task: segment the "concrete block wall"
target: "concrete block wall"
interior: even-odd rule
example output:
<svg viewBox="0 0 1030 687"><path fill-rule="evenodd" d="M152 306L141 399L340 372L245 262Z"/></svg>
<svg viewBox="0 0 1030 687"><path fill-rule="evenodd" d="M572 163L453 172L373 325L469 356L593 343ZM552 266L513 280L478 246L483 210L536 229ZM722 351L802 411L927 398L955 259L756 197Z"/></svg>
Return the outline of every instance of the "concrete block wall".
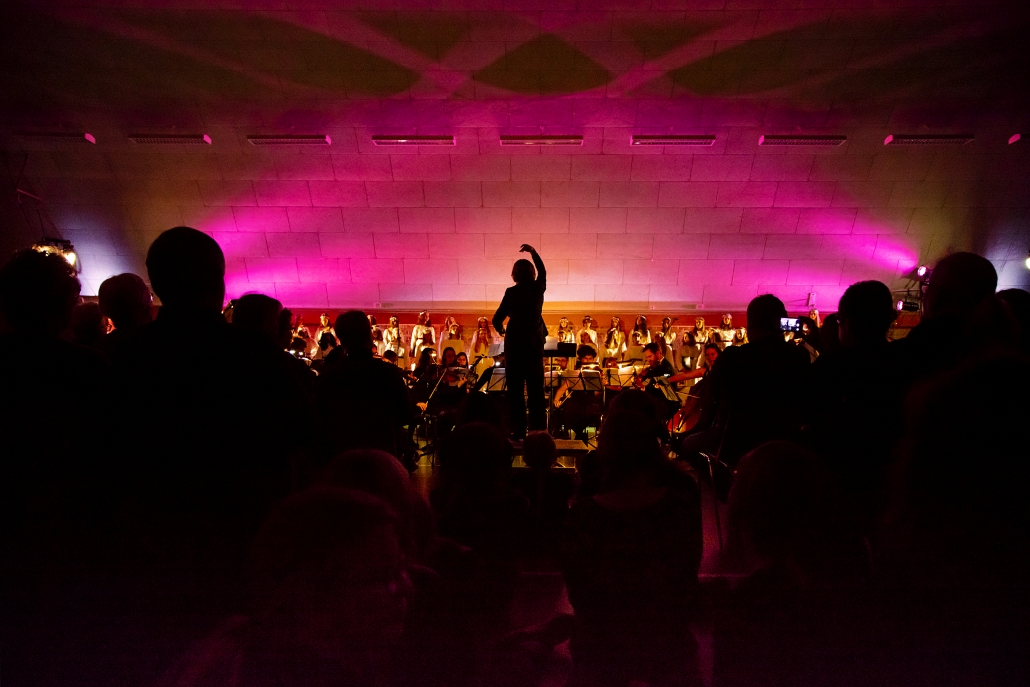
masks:
<svg viewBox="0 0 1030 687"><path fill-rule="evenodd" d="M956 250L977 250L995 262L1003 286L1028 286L1030 272L1022 265L1030 248L1030 147L1006 142L1030 123L1026 98L989 77L1012 63L1007 36L1027 18L962 2L903 9L826 9L778 0L731 3L564 3L510 2L492 10L475 3L398 2L372 10L345 3L305 3L305 12L178 6L171 0L152 12L123 8L115 20L104 2L84 0L77 11L23 9L10 15L13 27L32 21L40 29L15 38L5 76L13 99L0 111L0 144L11 169L25 163L19 186L43 198L44 227L73 241L81 257L84 293L93 294L103 279L124 270L145 274L145 249L162 229L185 223L213 235L226 253L228 296L261 290L297 308L426 308L468 311L492 308L503 293L521 243L536 245L549 268L548 308L557 311L628 307L676 312L698 309L741 309L758 293L775 292L795 311L813 301L829 313L848 284L870 278L904 289L914 268ZM125 139L136 130L207 132L213 145L185 149L136 146ZM849 137L840 148L760 148L762 133L834 133ZM973 144L945 147L885 147L888 133L975 132ZM267 149L249 145L248 134L328 133L330 147ZM13 134L38 128L90 129L97 145L28 144ZM633 133L713 133L711 148L630 146ZM501 133L579 133L581 147L501 147ZM377 147L371 137L381 134L452 133L455 146ZM11 205L4 216L20 238L39 235L38 220ZM326 75L319 62L343 50L359 71ZM114 45L133 44L150 72L111 57ZM63 68L83 81L59 89L46 80ZM68 44L56 54L45 28L61 28ZM982 59L961 52L962 40L985 47ZM175 17L188 17L192 34L177 33ZM22 57L33 79L19 73ZM57 61L73 55L82 65Z"/></svg>

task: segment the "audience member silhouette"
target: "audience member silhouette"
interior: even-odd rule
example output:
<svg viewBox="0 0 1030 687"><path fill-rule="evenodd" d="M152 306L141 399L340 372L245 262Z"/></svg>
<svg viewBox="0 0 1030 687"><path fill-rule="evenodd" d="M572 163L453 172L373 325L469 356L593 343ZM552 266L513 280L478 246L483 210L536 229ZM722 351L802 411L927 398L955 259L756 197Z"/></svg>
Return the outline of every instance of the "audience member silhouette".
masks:
<svg viewBox="0 0 1030 687"><path fill-rule="evenodd" d="M390 364L373 356L372 336L365 313L351 310L337 317L334 328L340 344L327 358L318 380L318 397L328 444L337 452L355 448L373 448L387 451L402 460L410 470L414 468L413 447L408 445L404 426L413 422L407 389Z"/></svg>
<svg viewBox="0 0 1030 687"><path fill-rule="evenodd" d="M1024 353L1030 353L1030 292L1020 289L1013 288L999 291L996 295L1007 307L1018 326L1019 331L1017 344Z"/></svg>
<svg viewBox="0 0 1030 687"><path fill-rule="evenodd" d="M679 685L696 683L696 644L688 626L696 612L697 575L702 553L701 515L698 489L694 481L663 456L650 419L632 411L615 411L608 415L601 430L598 452L604 472L599 494L577 500L571 510L562 545L562 567L570 602L575 610L575 630L570 647L576 669L569 685L626 685L635 679L653 685Z"/></svg>
<svg viewBox="0 0 1030 687"><path fill-rule="evenodd" d="M902 406L904 390L901 385L901 371L897 370L886 336L897 315L889 288L879 281L864 281L851 285L841 297L839 306L840 350L820 356L813 366L813 393L811 397L809 435L806 440L825 460L856 523L867 533L885 504L886 470L894 455L894 448L902 433Z"/></svg>
<svg viewBox="0 0 1030 687"><path fill-rule="evenodd" d="M956 346L954 341L980 339L983 331L995 324L978 317L978 309L993 296L997 286L997 274L995 268L986 258L967 252L958 252L943 258L932 270L924 295L922 320L905 337L892 344L892 353L896 356L906 384L910 385L955 367L977 348Z"/></svg>
<svg viewBox="0 0 1030 687"><path fill-rule="evenodd" d="M68 263L61 256L26 250L16 252L0 269L0 327L0 520L3 530L0 542L0 646L3 652L2 677L5 684L55 684L76 679L80 671L92 669L94 647L90 616L97 559L96 546L105 525L96 510L97 490L105 481L99 470L103 442L96 428L97 410L102 402L106 363L99 353L59 338L70 324L81 286Z"/></svg>
<svg viewBox="0 0 1030 687"><path fill-rule="evenodd" d="M747 318L749 344L727 347L705 382L712 394L711 410L708 416L703 415L699 424L709 428L686 438L683 443L683 452L701 451L718 456L719 460L731 466L746 452L767 441L795 438L803 422L803 395L808 383L809 355L805 349L784 341L779 321L787 315L783 302L771 294L755 297L748 305Z"/></svg>
<svg viewBox="0 0 1030 687"><path fill-rule="evenodd" d="M888 544L881 561L884 611L877 627L891 630L880 642L885 654L876 660L898 683L1010 685L1027 684L1030 605L1025 591L1030 568L1030 513L1025 506L1030 465L1025 457L1026 423L1030 410L1026 389L1030 386L1030 364L1025 357L1006 354L968 361L917 388L909 400L907 429L888 522Z"/></svg>
<svg viewBox="0 0 1030 687"><path fill-rule="evenodd" d="M120 681L141 681L162 668L161 662L242 602L238 581L244 554L255 531L272 507L289 492L297 464L305 457L294 437L312 433L309 417L297 410L293 400L302 393L282 352L254 333L227 323L222 314L225 262L218 244L206 234L183 226L163 232L150 247L146 260L150 281L162 304L155 320L139 329L115 367L116 396L108 414L112 451L112 501L119 506L125 544L112 554L112 568L126 573L119 593L132 602L125 605L126 623L139 623L145 630L115 639L111 644L124 652Z"/></svg>
<svg viewBox="0 0 1030 687"><path fill-rule="evenodd" d="M98 343L106 334L107 324L99 306L97 302L84 302L76 305L72 312L71 321L68 332L68 338L72 342L85 347L96 349Z"/></svg>
<svg viewBox="0 0 1030 687"><path fill-rule="evenodd" d="M124 354L124 348L131 339L134 332L152 320L152 297L149 288L141 277L131 273L124 273L106 279L101 283L98 293L100 310L116 328L98 341L96 348L113 360Z"/></svg>
<svg viewBox="0 0 1030 687"><path fill-rule="evenodd" d="M529 501L530 517L526 525L531 534L529 538L529 546L533 554L547 562L556 560L559 538L568 513L568 503L575 493L575 483L571 475L553 469L557 463L557 449L553 438L545 432L530 432L524 441L523 460L529 469L516 472L513 476L513 486Z"/></svg>
<svg viewBox="0 0 1030 687"><path fill-rule="evenodd" d="M727 520L730 548L746 565L749 575L732 590L725 606L713 608L715 643L714 685L822 685L853 684L854 673L868 657L856 629L854 591L864 591L870 572L870 561L864 542L847 524L840 511L833 481L818 457L796 445L785 442L769 442L742 457L729 499Z"/></svg>
<svg viewBox="0 0 1030 687"><path fill-rule="evenodd" d="M251 601L248 615L235 615L224 622L157 683L161 687L260 687L264 685L334 685L360 687L385 684L389 671L389 652L401 635L412 590L406 567L398 518L387 504L367 493L323 486L295 495L278 507L258 532L250 559Z"/></svg>

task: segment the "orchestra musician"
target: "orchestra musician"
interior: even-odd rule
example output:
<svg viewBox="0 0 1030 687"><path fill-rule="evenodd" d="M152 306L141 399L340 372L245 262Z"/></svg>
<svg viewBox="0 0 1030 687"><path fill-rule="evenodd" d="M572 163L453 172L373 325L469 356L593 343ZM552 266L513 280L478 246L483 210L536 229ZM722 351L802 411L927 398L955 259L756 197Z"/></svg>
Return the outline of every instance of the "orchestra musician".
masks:
<svg viewBox="0 0 1030 687"><path fill-rule="evenodd" d="M572 389L572 378L563 379L562 384L555 393L555 409L552 415L555 426L574 433L572 438L584 436L587 426L599 427L603 406L603 395L601 391L578 389ZM591 369L598 369L596 361L596 349L586 344L578 346L575 366L576 370Z"/></svg>
<svg viewBox="0 0 1030 687"><path fill-rule="evenodd" d="M570 320L566 317L562 317L559 322L558 328L556 333L557 343L576 343L576 335L572 330Z"/></svg>
<svg viewBox="0 0 1030 687"><path fill-rule="evenodd" d="M668 380L676 374L670 362L662 354L660 346L654 342L644 346L644 359L645 369L639 377L640 384L637 386L643 386L644 390L655 399L662 412L663 421L667 421L678 408L679 403L668 400L662 392L652 384L647 383L652 380L663 379Z"/></svg>
<svg viewBox="0 0 1030 687"><path fill-rule="evenodd" d="M705 378L708 375L713 365L721 352L718 345L714 342L710 342L704 346L704 350L697 368L692 370L679 372L674 374L667 379L671 383L677 383L688 380Z"/></svg>
<svg viewBox="0 0 1030 687"><path fill-rule="evenodd" d="M613 316L610 322L610 326L606 333L604 345L605 358L620 358L626 347L626 335L622 328L620 317Z"/></svg>

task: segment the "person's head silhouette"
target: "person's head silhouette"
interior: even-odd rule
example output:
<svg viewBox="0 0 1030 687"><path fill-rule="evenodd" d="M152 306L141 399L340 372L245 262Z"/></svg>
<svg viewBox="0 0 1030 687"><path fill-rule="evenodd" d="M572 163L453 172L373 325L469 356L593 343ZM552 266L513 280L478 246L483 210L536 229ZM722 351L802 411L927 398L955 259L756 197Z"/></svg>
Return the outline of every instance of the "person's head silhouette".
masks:
<svg viewBox="0 0 1030 687"><path fill-rule="evenodd" d="M80 286L69 263L61 255L41 253L31 249L26 249L17 252L0 270L0 306L9 328L21 332L30 330L54 337L67 328L70 323L73 309L78 301Z"/></svg>
<svg viewBox="0 0 1030 687"><path fill-rule="evenodd" d="M132 330L150 322L152 298L149 288L140 276L130 273L123 273L109 278L102 282L98 291L99 303L103 315L109 318L117 329Z"/></svg>
<svg viewBox="0 0 1030 687"><path fill-rule="evenodd" d="M981 301L994 294L997 287L997 273L992 263L982 256L966 252L959 252L945 257L932 270L925 294L925 317L932 318L946 315L965 319Z"/></svg>
<svg viewBox="0 0 1030 687"><path fill-rule="evenodd" d="M151 244L147 256L146 263L152 286L164 306L180 310L187 310L219 312L222 308L225 292L224 280L225 262L221 247L209 236L191 227L175 227L164 232Z"/></svg>
<svg viewBox="0 0 1030 687"><path fill-rule="evenodd" d="M361 351L370 353L373 348L372 336L367 317L363 311L352 310L339 315L335 321L334 328L341 346L350 354Z"/></svg>
<svg viewBox="0 0 1030 687"><path fill-rule="evenodd" d="M780 327L780 319L786 317L787 313L783 301L771 294L764 294L752 299L747 308L747 326L749 330L751 340L758 340L774 338L782 339Z"/></svg>
<svg viewBox="0 0 1030 687"><path fill-rule="evenodd" d="M838 310L839 333L841 344L847 347L862 344L869 344L886 341L887 332L898 314L893 305L892 294L886 285L877 281L862 281L850 286L841 297Z"/></svg>

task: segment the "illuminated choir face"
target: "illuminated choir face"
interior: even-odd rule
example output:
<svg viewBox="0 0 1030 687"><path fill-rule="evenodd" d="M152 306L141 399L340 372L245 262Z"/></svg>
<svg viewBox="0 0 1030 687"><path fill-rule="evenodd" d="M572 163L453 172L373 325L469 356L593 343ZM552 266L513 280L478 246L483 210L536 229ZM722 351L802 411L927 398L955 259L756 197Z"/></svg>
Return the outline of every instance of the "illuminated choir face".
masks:
<svg viewBox="0 0 1030 687"><path fill-rule="evenodd" d="M391 328L395 328L399 326L399 321L397 317L393 316L389 320Z"/></svg>
<svg viewBox="0 0 1030 687"><path fill-rule="evenodd" d="M705 327L705 319L698 317L695 321L695 329L699 330L703 330Z"/></svg>
<svg viewBox="0 0 1030 687"><path fill-rule="evenodd" d="M732 326L732 315L728 313L723 316L722 320L722 324L724 327L728 327Z"/></svg>
<svg viewBox="0 0 1030 687"><path fill-rule="evenodd" d="M564 330L569 328L570 324L568 318L564 317L560 319L559 323L559 327Z"/></svg>

